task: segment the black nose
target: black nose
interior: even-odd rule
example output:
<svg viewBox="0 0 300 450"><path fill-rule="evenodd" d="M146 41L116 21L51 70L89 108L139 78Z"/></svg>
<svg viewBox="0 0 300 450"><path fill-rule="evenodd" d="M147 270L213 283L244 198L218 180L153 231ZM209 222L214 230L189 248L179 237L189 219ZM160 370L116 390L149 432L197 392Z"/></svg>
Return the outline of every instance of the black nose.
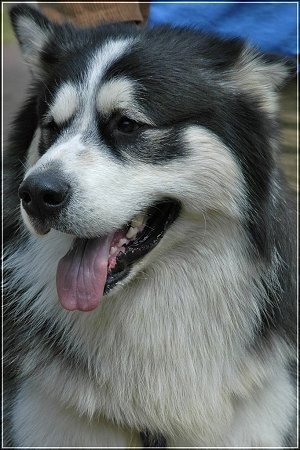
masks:
<svg viewBox="0 0 300 450"><path fill-rule="evenodd" d="M34 217L43 219L58 214L67 204L70 197L70 187L68 183L60 173L52 170L50 171L42 172L38 174L28 176L21 184L19 188L19 196L22 201L22 205L28 214Z"/></svg>

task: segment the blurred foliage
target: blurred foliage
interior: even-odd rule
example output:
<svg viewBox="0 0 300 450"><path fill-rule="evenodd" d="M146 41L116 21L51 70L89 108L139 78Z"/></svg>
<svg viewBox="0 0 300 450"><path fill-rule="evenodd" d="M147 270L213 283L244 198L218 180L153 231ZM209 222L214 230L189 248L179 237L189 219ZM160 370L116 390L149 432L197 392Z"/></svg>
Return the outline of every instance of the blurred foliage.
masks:
<svg viewBox="0 0 300 450"><path fill-rule="evenodd" d="M15 37L11 26L9 17L7 9L7 5L3 5L3 7L1 17L2 22L3 38L3 42L6 43L13 42L15 39Z"/></svg>

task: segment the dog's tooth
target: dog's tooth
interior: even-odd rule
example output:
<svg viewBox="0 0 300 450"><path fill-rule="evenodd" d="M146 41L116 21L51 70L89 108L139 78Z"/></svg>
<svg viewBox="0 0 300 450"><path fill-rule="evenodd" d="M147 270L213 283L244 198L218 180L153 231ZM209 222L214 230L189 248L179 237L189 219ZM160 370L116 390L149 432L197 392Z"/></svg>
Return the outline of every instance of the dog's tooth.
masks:
<svg viewBox="0 0 300 450"><path fill-rule="evenodd" d="M111 247L110 252L111 257L117 250L117 247Z"/></svg>
<svg viewBox="0 0 300 450"><path fill-rule="evenodd" d="M138 228L143 225L145 217L145 214L138 214L133 218L131 222L131 226L134 228Z"/></svg>
<svg viewBox="0 0 300 450"><path fill-rule="evenodd" d="M121 247L126 244L128 243L128 239L124 238L123 239L119 239L121 240L117 243L117 247Z"/></svg>
<svg viewBox="0 0 300 450"><path fill-rule="evenodd" d="M134 227L130 227L126 235L126 238L131 239L135 237L138 231L138 228Z"/></svg>

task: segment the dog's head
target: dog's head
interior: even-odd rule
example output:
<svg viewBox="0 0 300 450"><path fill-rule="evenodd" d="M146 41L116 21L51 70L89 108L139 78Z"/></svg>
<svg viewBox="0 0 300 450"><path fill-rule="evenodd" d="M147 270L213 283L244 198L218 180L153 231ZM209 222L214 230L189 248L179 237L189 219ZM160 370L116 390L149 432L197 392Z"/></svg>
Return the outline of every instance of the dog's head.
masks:
<svg viewBox="0 0 300 450"><path fill-rule="evenodd" d="M24 5L11 9L12 22L25 59L32 73L34 85L36 128L28 153L24 178L19 190L23 220L31 231L44 235L52 228L74 236L73 248L59 263L57 282L59 295L65 308L89 310L97 306L100 297L128 275L129 269L156 247L178 220L203 221L203 215L218 214L246 223L251 233L257 234L260 207L268 190L269 175L273 166L272 139L276 109L276 91L287 76L288 68L277 59L264 56L238 40L225 41L192 30L167 27L144 29L126 24L105 25L91 29L80 29L70 25L60 25L50 22L37 11Z"/></svg>

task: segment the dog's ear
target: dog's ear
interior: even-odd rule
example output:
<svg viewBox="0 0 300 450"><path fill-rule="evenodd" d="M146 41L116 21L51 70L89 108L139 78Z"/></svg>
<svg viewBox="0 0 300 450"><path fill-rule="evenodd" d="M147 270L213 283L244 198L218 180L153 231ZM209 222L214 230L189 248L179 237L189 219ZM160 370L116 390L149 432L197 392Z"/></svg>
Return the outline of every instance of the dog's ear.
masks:
<svg viewBox="0 0 300 450"><path fill-rule="evenodd" d="M41 61L41 57L44 47L51 37L55 35L55 25L37 10L27 5L23 4L14 7L10 9L10 14L11 22L21 48L22 54L32 73L35 77L39 78L43 75L43 71Z"/></svg>
<svg viewBox="0 0 300 450"><path fill-rule="evenodd" d="M284 85L296 72L296 66L294 60L271 54L264 54L251 47L246 46L242 52L235 65L234 76L235 82L240 90L250 96L258 102L262 110L270 114L276 114L278 107L278 97L277 93Z"/></svg>

